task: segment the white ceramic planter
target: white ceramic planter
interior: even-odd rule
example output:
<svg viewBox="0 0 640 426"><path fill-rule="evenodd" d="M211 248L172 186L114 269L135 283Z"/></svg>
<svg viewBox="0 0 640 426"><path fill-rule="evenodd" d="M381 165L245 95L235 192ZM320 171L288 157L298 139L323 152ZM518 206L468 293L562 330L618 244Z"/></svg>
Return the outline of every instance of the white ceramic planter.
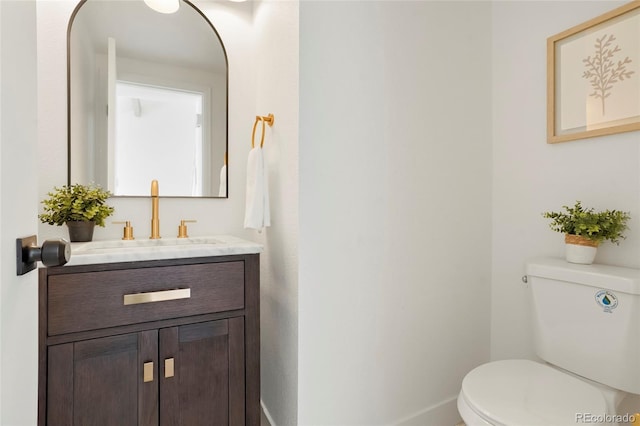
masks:
<svg viewBox="0 0 640 426"><path fill-rule="evenodd" d="M567 262L579 264L592 264L595 258L597 251L597 243L584 238L573 235L566 235L565 238L565 257Z"/></svg>
<svg viewBox="0 0 640 426"><path fill-rule="evenodd" d="M572 244L566 244L566 248L565 255L567 262L579 264L592 264L595 258L597 252L597 248L595 247L584 246Z"/></svg>

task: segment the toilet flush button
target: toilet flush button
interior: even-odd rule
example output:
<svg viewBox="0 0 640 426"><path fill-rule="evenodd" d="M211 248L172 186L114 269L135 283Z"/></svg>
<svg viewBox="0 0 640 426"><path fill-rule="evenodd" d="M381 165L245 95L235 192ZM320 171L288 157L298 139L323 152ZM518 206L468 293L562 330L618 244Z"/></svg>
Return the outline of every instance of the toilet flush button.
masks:
<svg viewBox="0 0 640 426"><path fill-rule="evenodd" d="M609 313L613 313L613 311L618 305L618 297L613 292L603 289L596 292L595 297L596 303L602 308L604 312Z"/></svg>

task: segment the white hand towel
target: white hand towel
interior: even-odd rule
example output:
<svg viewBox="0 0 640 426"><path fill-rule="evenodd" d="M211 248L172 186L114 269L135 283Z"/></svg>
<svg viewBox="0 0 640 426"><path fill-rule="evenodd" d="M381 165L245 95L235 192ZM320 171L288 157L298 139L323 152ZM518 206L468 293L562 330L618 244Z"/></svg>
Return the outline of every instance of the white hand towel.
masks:
<svg viewBox="0 0 640 426"><path fill-rule="evenodd" d="M227 168L226 164L222 166L220 173L219 195L219 197L226 197L227 195Z"/></svg>
<svg viewBox="0 0 640 426"><path fill-rule="evenodd" d="M249 154L247 166L247 174L246 205L244 227L247 228L255 229L261 232L264 227L270 226L269 196L268 191L267 169L263 154L262 148L258 147L254 147Z"/></svg>

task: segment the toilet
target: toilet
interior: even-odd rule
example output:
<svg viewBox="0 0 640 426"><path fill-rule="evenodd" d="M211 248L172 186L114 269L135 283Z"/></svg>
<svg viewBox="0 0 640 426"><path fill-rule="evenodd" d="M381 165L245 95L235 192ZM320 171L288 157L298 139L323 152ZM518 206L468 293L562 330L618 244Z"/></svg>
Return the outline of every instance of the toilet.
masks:
<svg viewBox="0 0 640 426"><path fill-rule="evenodd" d="M568 263L563 259L541 258L526 262L526 274L532 308L532 322L535 351L542 363L525 359L502 360L480 365L465 376L457 402L459 412L466 425L520 426L529 425L541 426L582 425L616 425L629 423L633 413L618 413L617 408L628 394L640 394L640 270L606 265L580 265Z"/></svg>

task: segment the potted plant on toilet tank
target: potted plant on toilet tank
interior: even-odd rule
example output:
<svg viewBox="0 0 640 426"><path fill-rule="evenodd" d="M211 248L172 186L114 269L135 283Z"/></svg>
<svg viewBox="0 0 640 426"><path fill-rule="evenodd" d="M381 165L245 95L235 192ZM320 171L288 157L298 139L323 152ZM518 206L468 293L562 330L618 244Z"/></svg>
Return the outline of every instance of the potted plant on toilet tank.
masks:
<svg viewBox="0 0 640 426"><path fill-rule="evenodd" d="M544 212L543 216L551 220L550 226L552 230L565 234L566 252L566 260L572 263L589 264L593 262L598 246L602 242L607 240L619 245L619 240L625 238L623 232L628 229L626 224L630 217L630 213L614 210L596 211L592 208L584 208L578 200L573 207L563 206L563 212Z"/></svg>
<svg viewBox="0 0 640 426"><path fill-rule="evenodd" d="M42 223L60 226L67 223L70 241L74 242L81 241L92 241L94 225L104 226L106 218L113 214L114 208L106 204L106 200L111 196L110 192L102 189L98 186L90 185L74 184L61 187L54 187L53 191L48 193L49 198L42 201L44 212L38 216Z"/></svg>

